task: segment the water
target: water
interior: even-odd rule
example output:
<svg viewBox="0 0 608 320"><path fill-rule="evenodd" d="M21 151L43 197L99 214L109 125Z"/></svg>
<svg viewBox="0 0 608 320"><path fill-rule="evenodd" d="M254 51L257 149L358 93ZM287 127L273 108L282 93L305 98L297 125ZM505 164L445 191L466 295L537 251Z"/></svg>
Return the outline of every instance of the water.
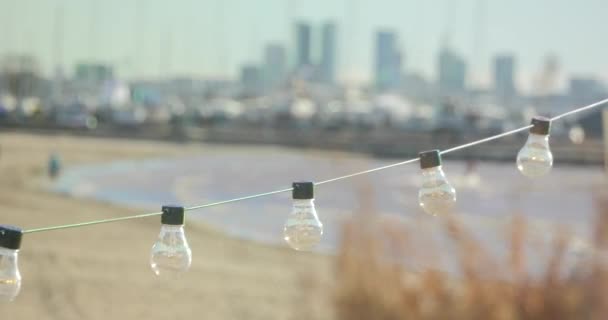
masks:
<svg viewBox="0 0 608 320"><path fill-rule="evenodd" d="M274 147L210 146L200 155L142 161L124 161L107 164L68 168L55 185L55 189L75 196L93 198L134 207L134 213L151 210L158 211L162 205L177 204L188 206L201 204L290 187L293 181L320 180L401 161L369 158L361 155L310 151ZM593 200L595 190L605 181L601 167L577 167L561 165L558 158L553 169L547 176L536 179L525 178L518 171L515 163L480 163L473 174L468 174L465 163L457 161L444 161L443 169L451 184L456 188L459 197L455 210L462 218L464 224L485 247L496 252L504 250L504 227L515 213L528 218L532 235L541 241L548 242L556 225L564 225L573 233L575 245L583 249L591 238L592 222L595 215ZM437 232L440 224L426 215L418 205L418 191L422 178L417 164L410 164L317 187L315 194L318 214L324 225L324 235L319 250L333 251L339 242L341 222L362 208L386 215L395 216L423 232ZM263 242L283 245L283 226L292 208L290 193L286 193L194 211L186 219L199 219L222 229L232 235Z"/></svg>

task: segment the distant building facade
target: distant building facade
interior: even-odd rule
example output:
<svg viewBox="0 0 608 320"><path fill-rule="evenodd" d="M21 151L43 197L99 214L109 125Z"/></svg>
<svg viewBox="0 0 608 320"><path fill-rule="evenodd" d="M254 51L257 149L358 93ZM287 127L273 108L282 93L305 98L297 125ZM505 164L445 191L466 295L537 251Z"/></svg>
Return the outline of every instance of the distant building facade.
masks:
<svg viewBox="0 0 608 320"><path fill-rule="evenodd" d="M40 95L42 90L42 80L39 74L39 65L38 61L35 57L28 55L5 55L0 58L0 65L1 81L0 94L3 89L7 91L17 98L21 98L29 96Z"/></svg>
<svg viewBox="0 0 608 320"><path fill-rule="evenodd" d="M264 53L264 61L262 73L264 86L264 90L270 90L278 87L286 80L287 64L286 50L283 46L276 44L271 44L266 46Z"/></svg>
<svg viewBox="0 0 608 320"><path fill-rule="evenodd" d="M262 73L259 67L250 63L249 65L245 65L241 68L240 81L243 91L244 95L256 95L260 93L262 88Z"/></svg>
<svg viewBox="0 0 608 320"><path fill-rule="evenodd" d="M464 93L466 89L466 74L467 68L466 63L463 58L447 48L443 48L439 53L438 64L438 85L440 94L445 96L458 95Z"/></svg>
<svg viewBox="0 0 608 320"><path fill-rule="evenodd" d="M392 31L378 31L375 36L375 84L378 89L388 89L400 87L402 74L402 56L398 44L397 34Z"/></svg>
<svg viewBox="0 0 608 320"><path fill-rule="evenodd" d="M606 87L598 80L594 78L582 77L575 77L570 79L569 84L569 95L572 100L574 104L586 104L604 98L607 93Z"/></svg>
<svg viewBox="0 0 608 320"><path fill-rule="evenodd" d="M496 96L503 102L507 102L515 97L517 93L515 86L514 72L515 66L515 60L514 56L510 55L501 55L494 58L494 88Z"/></svg>
<svg viewBox="0 0 608 320"><path fill-rule="evenodd" d="M296 61L295 65L296 69L299 69L311 66L312 64L311 51L311 25L307 23L303 22L296 23Z"/></svg>
<svg viewBox="0 0 608 320"><path fill-rule="evenodd" d="M335 79L336 57L337 44L336 42L337 36L336 38L337 29L335 23L329 22L322 25L321 54L321 60L319 66L319 77L322 82L329 83L333 83Z"/></svg>
<svg viewBox="0 0 608 320"><path fill-rule="evenodd" d="M90 63L78 63L75 68L75 73L74 77L76 81L92 84L101 84L114 78L113 67L102 64Z"/></svg>

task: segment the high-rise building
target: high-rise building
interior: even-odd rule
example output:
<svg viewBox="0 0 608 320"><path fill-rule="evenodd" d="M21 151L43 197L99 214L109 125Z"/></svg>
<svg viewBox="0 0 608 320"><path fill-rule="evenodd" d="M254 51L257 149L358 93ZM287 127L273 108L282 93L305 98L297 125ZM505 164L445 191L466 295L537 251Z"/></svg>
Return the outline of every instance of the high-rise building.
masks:
<svg viewBox="0 0 608 320"><path fill-rule="evenodd" d="M605 96L607 91L604 85L598 80L594 78L580 77L572 77L569 82L569 94L574 104L585 104L590 103L596 100L601 99Z"/></svg>
<svg viewBox="0 0 608 320"><path fill-rule="evenodd" d="M260 68L255 65L250 64L244 65L241 69L241 75L240 79L241 85L243 89L243 93L247 95L254 95L259 94L262 86L261 75Z"/></svg>
<svg viewBox="0 0 608 320"><path fill-rule="evenodd" d="M286 54L285 49L283 46L276 44L271 44L266 46L264 54L263 79L265 89L267 90L275 88L285 81L286 73Z"/></svg>
<svg viewBox="0 0 608 320"><path fill-rule="evenodd" d="M399 86L401 82L402 72L402 58L401 53L398 47L398 43L397 34L392 31L378 31L376 35L375 62L375 79L376 87L380 89L386 89L395 88Z"/></svg>
<svg viewBox="0 0 608 320"><path fill-rule="evenodd" d="M41 88L42 82L39 76L39 63L35 57L28 55L6 55L1 57L0 58L0 73L2 73L3 83L0 83L0 85L5 86L10 93L16 97L20 98L34 95L38 95Z"/></svg>
<svg viewBox="0 0 608 320"><path fill-rule="evenodd" d="M454 52L447 48L443 48L440 52L438 62L438 83L440 94L448 96L461 94L465 92L466 70L466 63L463 58L458 55Z"/></svg>
<svg viewBox="0 0 608 320"><path fill-rule="evenodd" d="M513 98L516 93L514 77L515 58L511 55L499 55L494 60L494 86L495 92L498 98L504 101Z"/></svg>
<svg viewBox="0 0 608 320"><path fill-rule="evenodd" d="M333 83L335 76L336 54L336 50L337 46L336 41L336 27L335 23L331 22L326 22L322 27L321 59L319 67L319 73L321 81L328 83Z"/></svg>
<svg viewBox="0 0 608 320"><path fill-rule="evenodd" d="M536 94L543 96L554 95L559 90L558 86L560 74L560 65L559 58L553 54L549 54L543 58L542 65L540 73L536 79L534 85L534 90Z"/></svg>
<svg viewBox="0 0 608 320"><path fill-rule="evenodd" d="M296 69L308 67L312 65L311 52L311 25L307 23L303 22L296 23Z"/></svg>
<svg viewBox="0 0 608 320"><path fill-rule="evenodd" d="M91 84L100 84L108 80L112 80L114 75L113 68L107 65L95 63L78 63L75 68L75 79L80 82Z"/></svg>

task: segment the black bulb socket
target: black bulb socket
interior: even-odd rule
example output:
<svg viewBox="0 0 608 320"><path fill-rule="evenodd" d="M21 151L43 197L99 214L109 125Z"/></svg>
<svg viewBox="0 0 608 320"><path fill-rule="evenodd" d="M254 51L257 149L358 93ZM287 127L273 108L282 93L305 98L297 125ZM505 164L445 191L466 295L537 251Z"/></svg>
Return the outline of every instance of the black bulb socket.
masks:
<svg viewBox="0 0 608 320"><path fill-rule="evenodd" d="M16 250L20 249L21 242L23 234L22 229L14 226L6 225L0 225L0 247L8 249Z"/></svg>
<svg viewBox="0 0 608 320"><path fill-rule="evenodd" d="M167 225L184 225L185 219L184 208L179 206L163 206L162 208L161 223Z"/></svg>
<svg viewBox="0 0 608 320"><path fill-rule="evenodd" d="M294 182L292 185L293 188L292 193L292 198L294 199L303 200L310 199L314 199L314 183L312 182Z"/></svg>
<svg viewBox="0 0 608 320"><path fill-rule="evenodd" d="M541 135L548 135L550 131L551 124L551 120L545 117L540 116L536 116L532 118L531 122L532 128L530 128L530 133Z"/></svg>
<svg viewBox="0 0 608 320"><path fill-rule="evenodd" d="M428 151L420 152L419 154L420 166L421 169L426 169L441 166L441 156L439 150L430 150Z"/></svg>

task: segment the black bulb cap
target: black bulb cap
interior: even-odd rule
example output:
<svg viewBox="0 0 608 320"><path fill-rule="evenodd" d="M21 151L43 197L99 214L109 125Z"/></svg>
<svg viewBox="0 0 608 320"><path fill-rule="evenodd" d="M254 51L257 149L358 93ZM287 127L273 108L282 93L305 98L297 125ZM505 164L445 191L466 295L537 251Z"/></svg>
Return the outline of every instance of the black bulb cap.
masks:
<svg viewBox="0 0 608 320"><path fill-rule="evenodd" d="M184 208L179 206L163 206L162 208L161 223L168 225L184 225L185 217Z"/></svg>
<svg viewBox="0 0 608 320"><path fill-rule="evenodd" d="M541 135L548 135L550 131L551 124L551 120L545 117L540 116L536 116L532 118L531 123L534 126L530 129L530 133Z"/></svg>
<svg viewBox="0 0 608 320"><path fill-rule="evenodd" d="M313 199L314 197L314 186L313 182L294 182L292 185L293 188L292 193L292 198L295 199L303 199L301 200L309 199Z"/></svg>
<svg viewBox="0 0 608 320"><path fill-rule="evenodd" d="M21 249L20 248L23 232L22 229L14 226L6 225L0 225L0 247L15 250Z"/></svg>
<svg viewBox="0 0 608 320"><path fill-rule="evenodd" d="M439 150L431 150L427 151L421 152L419 154L420 164L420 168L423 169L431 168L441 166L441 156Z"/></svg>

